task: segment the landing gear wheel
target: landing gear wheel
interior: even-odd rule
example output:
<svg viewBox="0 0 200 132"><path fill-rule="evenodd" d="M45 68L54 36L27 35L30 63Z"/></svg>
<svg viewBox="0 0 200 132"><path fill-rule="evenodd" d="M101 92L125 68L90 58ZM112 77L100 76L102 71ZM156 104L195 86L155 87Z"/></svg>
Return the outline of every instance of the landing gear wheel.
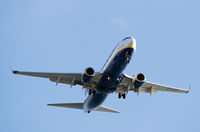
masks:
<svg viewBox="0 0 200 132"><path fill-rule="evenodd" d="M126 97L126 94L124 94L126 93L122 94L123 99L127 98Z"/></svg>
<svg viewBox="0 0 200 132"><path fill-rule="evenodd" d="M93 93L93 95L96 95L96 90L94 90Z"/></svg>
<svg viewBox="0 0 200 132"><path fill-rule="evenodd" d="M121 94L120 92L118 95L119 100L120 99L122 95Z"/></svg>
<svg viewBox="0 0 200 132"><path fill-rule="evenodd" d="M89 89L89 95L91 95L92 91L93 90Z"/></svg>

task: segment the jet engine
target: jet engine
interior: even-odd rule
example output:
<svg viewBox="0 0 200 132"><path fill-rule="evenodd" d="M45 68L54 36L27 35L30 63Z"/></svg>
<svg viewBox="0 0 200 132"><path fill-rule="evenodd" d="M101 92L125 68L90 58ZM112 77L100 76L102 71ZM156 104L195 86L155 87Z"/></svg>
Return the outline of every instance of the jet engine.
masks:
<svg viewBox="0 0 200 132"><path fill-rule="evenodd" d="M83 83L88 83L92 80L95 75L95 72L93 68L89 67L87 68L86 68L82 75L81 80Z"/></svg>
<svg viewBox="0 0 200 132"><path fill-rule="evenodd" d="M145 81L146 78L144 74L140 73L136 75L133 77L133 88L136 88L137 89L141 87Z"/></svg>

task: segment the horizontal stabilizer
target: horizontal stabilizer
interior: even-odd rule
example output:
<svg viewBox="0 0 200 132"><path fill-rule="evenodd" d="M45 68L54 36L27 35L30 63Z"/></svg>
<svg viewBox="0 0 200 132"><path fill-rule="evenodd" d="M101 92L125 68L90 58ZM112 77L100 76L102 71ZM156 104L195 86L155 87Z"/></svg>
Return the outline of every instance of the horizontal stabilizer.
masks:
<svg viewBox="0 0 200 132"><path fill-rule="evenodd" d="M81 109L82 111L84 103L61 103L59 104L46 104L49 106L64 107L68 108Z"/></svg>
<svg viewBox="0 0 200 132"><path fill-rule="evenodd" d="M95 110L95 111L108 112L117 113L121 113L119 111L111 109L112 108L103 107L105 106L101 106L96 109Z"/></svg>
<svg viewBox="0 0 200 132"><path fill-rule="evenodd" d="M70 108L79 109L83 110L84 103L61 103L59 104L48 104L48 106L52 106L61 107ZM102 106L99 107L93 111L109 112L114 113L120 113L120 112L106 107Z"/></svg>

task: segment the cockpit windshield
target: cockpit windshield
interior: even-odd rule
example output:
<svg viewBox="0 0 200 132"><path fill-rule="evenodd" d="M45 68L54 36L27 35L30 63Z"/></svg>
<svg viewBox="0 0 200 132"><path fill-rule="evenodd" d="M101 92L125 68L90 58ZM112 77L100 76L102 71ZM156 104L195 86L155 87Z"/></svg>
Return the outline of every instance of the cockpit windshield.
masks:
<svg viewBox="0 0 200 132"><path fill-rule="evenodd" d="M123 41L127 39L131 39L131 37L127 37L123 39Z"/></svg>

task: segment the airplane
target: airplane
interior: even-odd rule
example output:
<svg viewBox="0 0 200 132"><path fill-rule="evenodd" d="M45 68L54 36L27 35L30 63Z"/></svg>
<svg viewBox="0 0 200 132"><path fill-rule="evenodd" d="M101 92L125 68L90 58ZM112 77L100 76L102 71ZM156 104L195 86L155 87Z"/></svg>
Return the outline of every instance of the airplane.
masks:
<svg viewBox="0 0 200 132"><path fill-rule="evenodd" d="M13 69L12 64L11 67L12 73L16 74L23 75L38 77L47 78L51 81L56 83L57 86L59 83L68 84L72 86L77 85L81 85L86 91L86 97L83 103L68 103L50 104L46 104L49 106L53 106L69 108L80 109L87 113L89 113L92 111L110 112L115 113L119 113L119 111L103 106L102 105L106 98L110 93L117 93L119 99L121 98L125 99L127 94L132 91L138 94L141 93L148 93L151 95L159 91L175 92L180 93L188 93L190 90L186 90L172 87L158 84L147 81L145 76L142 72L137 74L132 77L123 73L124 70L131 59L133 54L136 50L136 40L132 37L126 37L118 43L110 55L100 72L96 72L92 67L87 67L83 73L52 73L36 72L32 72L18 71Z"/></svg>

